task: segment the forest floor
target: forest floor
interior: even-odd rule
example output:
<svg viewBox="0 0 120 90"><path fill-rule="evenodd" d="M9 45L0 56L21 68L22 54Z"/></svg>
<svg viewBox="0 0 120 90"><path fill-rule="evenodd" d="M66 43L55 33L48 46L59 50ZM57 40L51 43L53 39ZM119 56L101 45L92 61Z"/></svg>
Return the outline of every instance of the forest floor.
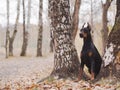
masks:
<svg viewBox="0 0 120 90"><path fill-rule="evenodd" d="M39 80L49 75L50 75L51 72L53 67L53 54L49 54L49 55L41 57L18 57L20 56L16 57L11 57L7 59L4 58L0 59L0 90L2 89L4 90L6 88L12 88L9 90L17 90L18 87L19 90L23 90L23 88L27 87L33 84L34 83L38 82Z"/></svg>
<svg viewBox="0 0 120 90"><path fill-rule="evenodd" d="M36 83L38 82L42 79L50 75L51 72L53 68L53 54L49 54L49 55L41 57L11 57L8 59L3 59L5 58L0 59L0 90L120 90L120 82L117 82L117 81L110 78L105 79L101 79L101 80L95 83L93 83L89 81L82 80L78 82L72 81L74 80L66 79L57 79L49 78L43 81L44 82Z"/></svg>

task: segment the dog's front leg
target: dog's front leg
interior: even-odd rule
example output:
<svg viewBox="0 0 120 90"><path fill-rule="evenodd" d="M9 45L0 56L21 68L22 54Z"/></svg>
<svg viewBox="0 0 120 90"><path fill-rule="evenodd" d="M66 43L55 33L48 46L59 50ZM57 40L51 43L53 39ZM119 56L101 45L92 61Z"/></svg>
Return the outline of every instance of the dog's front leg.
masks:
<svg viewBox="0 0 120 90"><path fill-rule="evenodd" d="M90 61L91 66L90 64L91 68L90 66L91 78L91 80L94 80L95 76L95 69L94 71L95 67L95 62L93 57L93 53L90 51L88 54Z"/></svg>
<svg viewBox="0 0 120 90"><path fill-rule="evenodd" d="M94 80L95 78L94 72L91 72L91 80Z"/></svg>
<svg viewBox="0 0 120 90"><path fill-rule="evenodd" d="M91 60L91 80L94 80L95 78L95 69L94 71L95 67L95 63L94 60Z"/></svg>

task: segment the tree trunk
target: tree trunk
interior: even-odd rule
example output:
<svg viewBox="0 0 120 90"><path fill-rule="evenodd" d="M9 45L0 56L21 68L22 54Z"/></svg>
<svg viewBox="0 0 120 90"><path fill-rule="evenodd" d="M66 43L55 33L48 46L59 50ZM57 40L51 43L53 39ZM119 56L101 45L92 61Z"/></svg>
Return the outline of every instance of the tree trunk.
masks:
<svg viewBox="0 0 120 90"><path fill-rule="evenodd" d="M13 56L13 39L9 37L9 56Z"/></svg>
<svg viewBox="0 0 120 90"><path fill-rule="evenodd" d="M16 28L13 33L12 37L9 36L9 56L13 56L13 43L17 33L17 28Z"/></svg>
<svg viewBox="0 0 120 90"><path fill-rule="evenodd" d="M9 48L8 44L9 46L9 0L7 0L7 24L6 37L6 43L5 47L6 51L6 58L8 58L9 52L8 48Z"/></svg>
<svg viewBox="0 0 120 90"><path fill-rule="evenodd" d="M29 33L30 32L28 32L30 28L30 24L31 12L31 0L28 0L28 7L27 20L27 26L26 30L25 30L27 34L26 35L27 44L25 45L28 45L28 40L29 36L28 38ZM27 46L26 47L27 49Z"/></svg>
<svg viewBox="0 0 120 90"><path fill-rule="evenodd" d="M75 2L74 11L72 19L72 24L73 32L72 30L73 41L74 43L76 35L78 30L79 20L79 12L81 1L82 0L76 0Z"/></svg>
<svg viewBox="0 0 120 90"><path fill-rule="evenodd" d="M43 9L43 0L39 0L39 28L38 35L37 48L37 56L42 56L42 39L43 25L42 15Z"/></svg>
<svg viewBox="0 0 120 90"><path fill-rule="evenodd" d="M54 41L53 32L54 31L50 30L50 52L53 52L54 50Z"/></svg>
<svg viewBox="0 0 120 90"><path fill-rule="evenodd" d="M18 0L17 9L17 15L14 29L12 37L8 36L10 37L9 40L9 56L13 56L13 46L14 40L16 36L17 32L17 28L19 19L20 11L20 0Z"/></svg>
<svg viewBox="0 0 120 90"><path fill-rule="evenodd" d="M92 29L91 33L93 41L94 41L94 25L93 18L94 20L93 15L93 0L91 0L91 10L90 8L91 12L90 10L91 18L90 17L91 26L91 31Z"/></svg>
<svg viewBox="0 0 120 90"><path fill-rule="evenodd" d="M29 35L28 31L30 28L30 24L31 10L31 0L28 0L28 7L27 20L27 28L25 24L26 20L26 19L25 15L26 17L25 12L25 1L23 0L23 44L22 49L21 56L26 56L26 54L28 43L28 35Z"/></svg>
<svg viewBox="0 0 120 90"><path fill-rule="evenodd" d="M72 18L72 35L73 43L74 45L75 38L78 30L79 20L79 12L80 8L81 0L75 0L74 10ZM50 31L51 35L50 46L50 52L53 52L54 50L54 40L52 34L53 31L52 30Z"/></svg>
<svg viewBox="0 0 120 90"><path fill-rule="evenodd" d="M26 31L28 32L29 28L30 28L30 24L31 12L31 0L28 0L28 7L27 20L27 27Z"/></svg>
<svg viewBox="0 0 120 90"><path fill-rule="evenodd" d="M22 56L26 56L26 52L28 43L28 32L26 31L25 18L25 1L24 0L22 1L23 7L23 41L22 50L20 55Z"/></svg>
<svg viewBox="0 0 120 90"><path fill-rule="evenodd" d="M72 28L71 23L72 25L70 14L70 9L69 0L49 0L49 13L51 21L51 26L53 27L51 27L53 31L54 40L55 44L55 48L54 61L54 68L52 72L52 75L58 76L64 78L73 77L78 76L80 63L79 62L77 52L75 48L75 47L72 42L72 38L71 34Z"/></svg>
<svg viewBox="0 0 120 90"><path fill-rule="evenodd" d="M106 43L107 43L108 33L109 32L107 24L108 23L108 19L107 16L108 10L113 0L106 0L106 3L104 5L102 2L102 11L103 9L102 18L102 36L103 50L103 54L104 54Z"/></svg>
<svg viewBox="0 0 120 90"><path fill-rule="evenodd" d="M54 45L53 40L50 40L50 52L53 52L54 50Z"/></svg>
<svg viewBox="0 0 120 90"><path fill-rule="evenodd" d="M5 45L5 50L6 50L6 58L8 58L9 55L9 30L7 29L7 31L6 31L6 45ZM8 28L8 27L7 27Z"/></svg>
<svg viewBox="0 0 120 90"><path fill-rule="evenodd" d="M104 62L104 67L105 65L106 69L108 69L107 73L104 74L109 75L110 75L110 70L111 72L111 74L115 76L120 79L120 0L116 0L117 7L117 11L115 19L115 23L113 27L111 32L110 33L109 38L108 36L108 41L107 45L105 49L105 53L103 58Z"/></svg>

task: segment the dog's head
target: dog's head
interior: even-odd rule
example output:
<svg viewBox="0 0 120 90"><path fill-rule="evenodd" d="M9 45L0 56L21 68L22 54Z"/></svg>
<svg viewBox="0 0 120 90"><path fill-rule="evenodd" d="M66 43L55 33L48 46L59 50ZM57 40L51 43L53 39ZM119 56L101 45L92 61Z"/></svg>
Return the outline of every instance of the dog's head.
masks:
<svg viewBox="0 0 120 90"><path fill-rule="evenodd" d="M85 26L85 22L82 27L82 29L80 29L80 34L79 34L81 38L87 38L88 36L89 35L90 35L91 28L88 22L86 28Z"/></svg>

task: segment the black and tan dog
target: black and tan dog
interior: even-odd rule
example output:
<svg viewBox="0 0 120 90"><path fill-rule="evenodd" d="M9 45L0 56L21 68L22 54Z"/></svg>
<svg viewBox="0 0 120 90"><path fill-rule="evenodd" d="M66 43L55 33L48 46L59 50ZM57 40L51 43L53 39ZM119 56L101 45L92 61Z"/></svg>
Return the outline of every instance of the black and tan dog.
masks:
<svg viewBox="0 0 120 90"><path fill-rule="evenodd" d="M102 61L101 57L92 40L91 34L90 33L91 29L89 24L87 22L87 27L84 27L84 24L83 26L81 30L80 29L80 34L79 34L82 39L83 37L83 45L80 57L81 59L80 71L79 80L80 80L83 74L83 69L85 64L88 68L88 70L91 75L91 80L94 80L95 78L98 74L100 70Z"/></svg>

